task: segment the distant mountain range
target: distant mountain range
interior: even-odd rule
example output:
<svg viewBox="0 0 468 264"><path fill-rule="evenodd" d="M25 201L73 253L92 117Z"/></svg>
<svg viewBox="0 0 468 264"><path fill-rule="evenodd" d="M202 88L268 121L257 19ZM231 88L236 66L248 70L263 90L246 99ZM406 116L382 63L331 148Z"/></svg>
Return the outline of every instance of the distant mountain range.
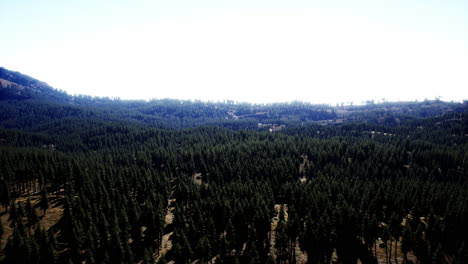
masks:
<svg viewBox="0 0 468 264"><path fill-rule="evenodd" d="M0 68L0 127L8 128L33 129L50 122L68 118L89 119L105 121L124 121L153 127L176 128L193 127L203 125L209 125L220 126L233 129L264 129L277 130L289 127L301 126L312 123L325 125L358 122L377 124L398 125L404 121L422 117L433 117L453 113L462 113L466 111L468 104L438 101L408 102L387 102L376 104L370 102L365 105L356 106L346 105L342 106L316 105L301 102L287 103L257 104L230 102L208 102L167 99L147 101L124 100L86 96L87 95L72 96L63 91L55 89L46 83L20 73Z"/></svg>

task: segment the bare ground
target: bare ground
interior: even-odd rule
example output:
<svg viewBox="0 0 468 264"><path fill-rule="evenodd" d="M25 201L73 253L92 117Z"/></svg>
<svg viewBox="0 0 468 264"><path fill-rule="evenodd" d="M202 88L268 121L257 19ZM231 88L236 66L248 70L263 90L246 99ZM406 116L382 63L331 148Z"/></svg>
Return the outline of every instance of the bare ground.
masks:
<svg viewBox="0 0 468 264"><path fill-rule="evenodd" d="M201 185L202 183L202 174L200 173L195 173L192 175L192 179L193 183L197 185Z"/></svg>
<svg viewBox="0 0 468 264"><path fill-rule="evenodd" d="M172 231L163 235L161 245L159 249L159 255L155 254L155 258L156 262L157 262L172 249L172 242L170 239L173 233ZM174 215L173 210L174 212L174 207L172 207L172 205L175 201L175 199L169 199L168 202L168 206L165 217L165 225L167 226L172 225L174 219Z"/></svg>
<svg viewBox="0 0 468 264"><path fill-rule="evenodd" d="M49 204L49 209L47 209L45 214L43 214L43 210L37 208L35 209L36 213L40 218L39 224L43 229L48 230L57 223L61 218L63 214L63 204L59 201L64 197L62 191L57 194L48 194ZM10 227L8 219L10 215L8 212L5 212L6 208L4 206L0 206L0 222L4 229L4 233L0 241L0 252L2 252L6 245L8 240L13 234L13 228ZM37 206L41 198L39 194L35 192L35 194L29 196L30 199L33 206ZM15 202L22 202L24 207L28 198L26 195L22 195L15 200Z"/></svg>
<svg viewBox="0 0 468 264"><path fill-rule="evenodd" d="M403 263L403 254L400 247L401 245L401 241L399 241L398 246L398 248L396 248L396 243L392 242L392 255L390 259L392 261L389 263L396 263L394 257L394 253L396 249L397 251L397 257L398 263ZM387 263L386 258L386 249L384 248L380 248L378 245L376 254L378 262L380 264L380 263L385 264ZM412 261L413 263L417 263L417 259L414 255L413 252L409 252L407 255L408 260ZM390 246L390 243L386 245ZM387 249L390 250L390 249L391 248Z"/></svg>
<svg viewBox="0 0 468 264"><path fill-rule="evenodd" d="M275 242L276 234L276 230L279 220L279 215L281 208L282 205L284 209L284 215L285 221L288 221L287 204L275 204L274 208L276 212L276 216L273 217L271 221L271 227L272 233L271 231L270 250L270 255L274 258L276 258ZM305 264L307 261L307 255L306 253L301 251L299 246L299 242L297 242L295 247L296 261L297 264Z"/></svg>

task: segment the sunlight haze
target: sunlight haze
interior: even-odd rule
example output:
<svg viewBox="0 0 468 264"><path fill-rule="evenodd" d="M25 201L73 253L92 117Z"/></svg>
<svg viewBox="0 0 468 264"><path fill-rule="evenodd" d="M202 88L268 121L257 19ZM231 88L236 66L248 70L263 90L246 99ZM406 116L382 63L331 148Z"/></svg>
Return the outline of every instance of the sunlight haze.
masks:
<svg viewBox="0 0 468 264"><path fill-rule="evenodd" d="M18 1L0 0L0 66L32 76L68 93L136 99L164 98L266 102L298 100L317 103L360 102L367 100L410 100L440 97L444 100L460 100L468 98L468 2L462 1L197 1L147 1Z"/></svg>

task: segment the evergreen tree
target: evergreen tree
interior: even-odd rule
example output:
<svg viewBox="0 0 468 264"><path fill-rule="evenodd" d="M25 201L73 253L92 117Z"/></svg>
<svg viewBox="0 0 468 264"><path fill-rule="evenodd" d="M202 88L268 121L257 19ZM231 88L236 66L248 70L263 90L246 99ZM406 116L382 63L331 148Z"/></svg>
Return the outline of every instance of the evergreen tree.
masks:
<svg viewBox="0 0 468 264"><path fill-rule="evenodd" d="M4 206L5 208L5 212L8 212L8 206L11 202L10 185L10 184L7 180L7 178L3 175L1 176L0 177L0 204Z"/></svg>
<svg viewBox="0 0 468 264"><path fill-rule="evenodd" d="M46 211L49 207L49 202L47 193L45 189L46 188L42 188L40 194L41 195L41 199L39 203L39 207L43 210L43 215L45 215Z"/></svg>
<svg viewBox="0 0 468 264"><path fill-rule="evenodd" d="M147 249L149 248L145 249L143 262L145 264L154 264L155 262L153 255L149 249Z"/></svg>
<svg viewBox="0 0 468 264"><path fill-rule="evenodd" d="M5 231L4 230L3 224L1 222L0 225L0 239L2 239Z"/></svg>
<svg viewBox="0 0 468 264"><path fill-rule="evenodd" d="M407 263L407 255L413 248L414 244L413 240L413 236L412 231L410 225L406 225L405 227L402 235L401 248L402 254L403 252L404 263Z"/></svg>
<svg viewBox="0 0 468 264"><path fill-rule="evenodd" d="M26 204L26 215L28 219L28 231L30 236L31 234L31 229L39 222L39 218L36 213L36 211L34 207L31 202L30 198L28 197Z"/></svg>

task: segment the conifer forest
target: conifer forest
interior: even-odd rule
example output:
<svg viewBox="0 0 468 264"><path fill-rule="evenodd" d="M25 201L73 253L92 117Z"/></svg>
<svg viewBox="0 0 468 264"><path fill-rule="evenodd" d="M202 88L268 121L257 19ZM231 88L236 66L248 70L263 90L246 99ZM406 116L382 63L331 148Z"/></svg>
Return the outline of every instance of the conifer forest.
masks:
<svg viewBox="0 0 468 264"><path fill-rule="evenodd" d="M263 104L250 104L231 101L219 102L186 101L166 99L134 101L97 97L68 95L26 75L0 68L0 263L252 263L468 263L468 102L447 102L436 99L416 102L366 102L360 105L317 105L299 102Z"/></svg>

